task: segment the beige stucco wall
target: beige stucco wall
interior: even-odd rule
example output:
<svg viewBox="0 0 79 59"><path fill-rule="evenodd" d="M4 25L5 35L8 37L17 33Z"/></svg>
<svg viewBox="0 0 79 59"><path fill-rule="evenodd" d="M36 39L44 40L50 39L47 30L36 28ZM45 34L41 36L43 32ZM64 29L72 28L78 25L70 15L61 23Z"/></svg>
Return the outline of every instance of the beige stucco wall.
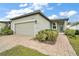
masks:
<svg viewBox="0 0 79 59"><path fill-rule="evenodd" d="M35 21L36 20L32 18L36 17L36 15L32 15L34 16L30 16L18 19L12 21L11 24L11 28L15 33L15 24L18 23L29 22L33 20Z"/></svg>
<svg viewBox="0 0 79 59"><path fill-rule="evenodd" d="M35 34L39 31L41 30L50 28L50 22L40 15L38 14L34 14L36 15L33 15L26 17L15 20L14 19L11 23L11 28L15 33L15 24L17 23L28 22L33 21L37 21L37 23L35 23L34 28L34 32ZM30 26L31 26L31 25L30 24Z"/></svg>
<svg viewBox="0 0 79 59"><path fill-rule="evenodd" d="M0 31L1 33L1 29L4 28L6 24L4 23L0 23Z"/></svg>
<svg viewBox="0 0 79 59"><path fill-rule="evenodd" d="M64 30L68 29L67 28L68 21L65 21L64 24Z"/></svg>
<svg viewBox="0 0 79 59"><path fill-rule="evenodd" d="M38 31L45 29L49 29L50 27L50 22L43 17L38 14L36 17L37 21L36 27L35 31L37 32L35 32L37 35Z"/></svg>

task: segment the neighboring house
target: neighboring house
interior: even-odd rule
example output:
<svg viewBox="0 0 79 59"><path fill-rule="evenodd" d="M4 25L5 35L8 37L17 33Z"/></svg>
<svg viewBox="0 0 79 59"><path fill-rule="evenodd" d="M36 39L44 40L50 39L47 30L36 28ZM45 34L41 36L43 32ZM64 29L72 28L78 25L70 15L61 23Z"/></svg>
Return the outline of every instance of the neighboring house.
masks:
<svg viewBox="0 0 79 59"><path fill-rule="evenodd" d="M18 34L21 35L19 34L23 35L34 36L38 33L38 31L45 29L52 29L57 30L61 32L62 32L66 29L68 18L66 19L56 19L52 20L54 19L51 20L48 18L43 14L39 11L34 11L36 12L33 12L23 15L10 19L11 21L11 29L15 32L13 33Z"/></svg>
<svg viewBox="0 0 79 59"><path fill-rule="evenodd" d="M79 30L79 24L75 25L67 27L69 29Z"/></svg>
<svg viewBox="0 0 79 59"><path fill-rule="evenodd" d="M10 21L0 21L0 31L1 33L1 29L4 28L4 27L9 25L10 23Z"/></svg>

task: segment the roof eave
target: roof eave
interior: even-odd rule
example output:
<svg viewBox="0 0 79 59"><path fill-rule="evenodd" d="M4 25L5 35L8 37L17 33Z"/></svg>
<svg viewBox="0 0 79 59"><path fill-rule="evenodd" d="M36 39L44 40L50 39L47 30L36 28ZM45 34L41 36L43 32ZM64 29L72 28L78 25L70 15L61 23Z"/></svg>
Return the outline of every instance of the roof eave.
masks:
<svg viewBox="0 0 79 59"><path fill-rule="evenodd" d="M39 14L45 18L49 21L51 20L43 14L40 10L38 10L24 15L23 15L12 18L9 20L14 20L25 17L32 15Z"/></svg>
<svg viewBox="0 0 79 59"><path fill-rule="evenodd" d="M51 21L68 21L70 19L68 18L62 18L64 19L60 18L58 19L51 19Z"/></svg>

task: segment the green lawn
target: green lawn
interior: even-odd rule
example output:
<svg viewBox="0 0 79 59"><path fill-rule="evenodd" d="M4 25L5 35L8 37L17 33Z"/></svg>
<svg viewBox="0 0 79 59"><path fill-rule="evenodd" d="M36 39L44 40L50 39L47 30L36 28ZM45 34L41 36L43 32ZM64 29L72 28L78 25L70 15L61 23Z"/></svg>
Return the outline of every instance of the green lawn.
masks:
<svg viewBox="0 0 79 59"><path fill-rule="evenodd" d="M75 39L75 37L69 38L69 40L76 53L79 57L79 35L77 35Z"/></svg>
<svg viewBox="0 0 79 59"><path fill-rule="evenodd" d="M1 53L0 52L0 56L46 56L46 55L39 52L35 50L21 46L20 45L15 47L14 47L11 49L5 51Z"/></svg>

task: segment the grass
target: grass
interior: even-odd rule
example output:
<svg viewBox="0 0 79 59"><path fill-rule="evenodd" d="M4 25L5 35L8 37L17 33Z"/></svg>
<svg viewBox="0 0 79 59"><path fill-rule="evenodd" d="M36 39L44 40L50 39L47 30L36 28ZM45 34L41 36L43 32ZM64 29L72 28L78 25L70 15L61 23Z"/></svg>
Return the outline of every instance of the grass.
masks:
<svg viewBox="0 0 79 59"><path fill-rule="evenodd" d="M76 39L75 37L69 38L69 40L76 53L79 57L79 35L76 35Z"/></svg>
<svg viewBox="0 0 79 59"><path fill-rule="evenodd" d="M5 51L1 53L0 52L0 56L46 56L46 55L39 52L35 50L25 47L19 45L19 46L14 47L11 49Z"/></svg>

